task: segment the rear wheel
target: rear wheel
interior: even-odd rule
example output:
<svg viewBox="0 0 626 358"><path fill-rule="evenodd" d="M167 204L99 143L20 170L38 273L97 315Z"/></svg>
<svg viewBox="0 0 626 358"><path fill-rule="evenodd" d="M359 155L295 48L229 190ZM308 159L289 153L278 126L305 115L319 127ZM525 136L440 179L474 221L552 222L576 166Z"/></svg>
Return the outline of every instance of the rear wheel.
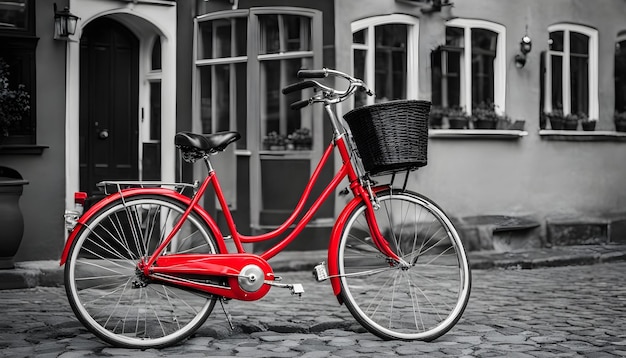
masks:
<svg viewBox="0 0 626 358"><path fill-rule="evenodd" d="M408 264L401 265L390 260L377 249L372 240L365 217L366 208L364 204L357 206L349 217L343 230L339 248L338 263L341 286L341 297L353 316L370 332L384 339L432 340L442 335L452 328L460 318L468 302L471 284L471 274L465 251L454 227L443 211L427 198L415 193L404 191L387 191L377 195L381 207L375 213L380 230L394 252Z"/></svg>
<svg viewBox="0 0 626 358"><path fill-rule="evenodd" d="M179 288L150 281L136 267L141 258L149 257L169 233L186 208L185 204L170 198L151 195L137 195L112 202L95 215L81 228L69 253L65 269L65 286L70 305L78 318L89 330L105 341L116 346L134 348L155 348L168 346L186 338L200 327L212 312L216 299L204 297ZM217 254L218 247L212 234L198 215L192 213L163 253Z"/></svg>

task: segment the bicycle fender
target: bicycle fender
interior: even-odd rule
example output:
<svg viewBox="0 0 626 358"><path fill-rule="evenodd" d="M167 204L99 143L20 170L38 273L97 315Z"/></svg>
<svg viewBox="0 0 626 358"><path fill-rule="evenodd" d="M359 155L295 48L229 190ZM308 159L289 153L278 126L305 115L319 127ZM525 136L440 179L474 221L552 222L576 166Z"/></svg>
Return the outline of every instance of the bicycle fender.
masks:
<svg viewBox="0 0 626 358"><path fill-rule="evenodd" d="M60 266L64 265L69 254L70 249L78 234L90 219L98 212L111 203L119 199L123 196L124 198L131 197L142 194L150 194L168 197L179 201L188 206L191 202L191 198L178 193L170 189L158 188L131 188L112 194L97 202L86 212L79 218L75 227L68 238L61 256L60 262ZM221 252L228 252L225 243L219 238L222 238L221 232L214 220L202 207L196 206L194 212L200 216L208 225L212 233L216 236L216 240Z"/></svg>
<svg viewBox="0 0 626 358"><path fill-rule="evenodd" d="M345 226L350 215L357 206L362 203L363 198L359 197L355 197L346 205L338 217L332 229L329 245L328 252L327 264L330 280L334 295L338 297L341 292L341 287L339 275L338 261L339 247L341 237L343 229ZM371 189L375 193L390 189L390 186L378 186Z"/></svg>

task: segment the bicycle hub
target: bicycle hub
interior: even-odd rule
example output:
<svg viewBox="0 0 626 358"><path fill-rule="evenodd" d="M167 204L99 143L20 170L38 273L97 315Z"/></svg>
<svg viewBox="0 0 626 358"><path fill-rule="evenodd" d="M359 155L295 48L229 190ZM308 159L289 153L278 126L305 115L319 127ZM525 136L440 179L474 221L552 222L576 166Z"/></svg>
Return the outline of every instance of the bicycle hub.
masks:
<svg viewBox="0 0 626 358"><path fill-rule="evenodd" d="M264 278L265 274L259 266L250 264L244 267L241 271L238 277L238 282L241 289L247 292L255 292L261 288L264 283Z"/></svg>

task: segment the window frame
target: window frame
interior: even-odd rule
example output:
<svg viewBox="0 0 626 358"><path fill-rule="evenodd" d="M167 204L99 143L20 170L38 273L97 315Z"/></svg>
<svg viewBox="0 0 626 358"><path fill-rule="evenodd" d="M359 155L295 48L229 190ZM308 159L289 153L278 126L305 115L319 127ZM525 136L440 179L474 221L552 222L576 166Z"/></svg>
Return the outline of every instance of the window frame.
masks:
<svg viewBox="0 0 626 358"><path fill-rule="evenodd" d="M626 100L623 104L622 102L623 108L624 109L619 110L617 100L618 102L617 93L617 87L614 87L614 99L615 97L614 104L614 112L620 111L621 112L626 111ZM615 41L616 46L621 43L625 43L626 45L626 32L620 32L617 37ZM624 56L626 56L626 46L621 50L624 52ZM614 51L614 58L616 57L616 53ZM614 71L614 79L615 81L615 76L616 74ZM622 75L626 76L626 72ZM615 71L618 69L616 68L613 70ZM626 79L623 80L626 81Z"/></svg>
<svg viewBox="0 0 626 358"><path fill-rule="evenodd" d="M375 32L375 27L383 25L402 24L407 26L407 78L406 99L418 99L419 89L419 18L403 14L390 14L386 15L376 16L355 21L351 23L351 35L367 28L367 33L365 37L365 44L356 44L352 42L350 55L351 61L351 70L354 74L354 54L355 50L361 50L366 51L365 68L365 74L363 81L371 88L376 88L375 77L375 57L376 53ZM371 96L366 96L366 105L374 104L375 98ZM350 103L354 107L354 98L350 98Z"/></svg>
<svg viewBox="0 0 626 358"><path fill-rule="evenodd" d="M544 112L549 113L553 111L552 94L552 72L551 55L562 55L562 69L563 113L568 115L571 111L571 72L570 59L571 55L570 48L570 32L576 32L589 37L588 84L588 115L590 119L599 119L599 104L598 71L599 51L598 30L583 25L564 23L560 23L549 26L547 30L548 36L553 32L558 31L564 31L563 51L553 51L549 49L545 52L545 66L544 103Z"/></svg>
<svg viewBox="0 0 626 358"><path fill-rule="evenodd" d="M450 20L445 23L445 27L457 27L463 29L463 48L461 54L461 67L460 105L470 116L472 112L472 97L473 93L472 82L472 46L471 29L482 29L491 31L497 34L497 38L496 53L494 61L494 97L495 111L500 114L505 113L506 109L506 27L502 25L492 22L483 20L458 18Z"/></svg>

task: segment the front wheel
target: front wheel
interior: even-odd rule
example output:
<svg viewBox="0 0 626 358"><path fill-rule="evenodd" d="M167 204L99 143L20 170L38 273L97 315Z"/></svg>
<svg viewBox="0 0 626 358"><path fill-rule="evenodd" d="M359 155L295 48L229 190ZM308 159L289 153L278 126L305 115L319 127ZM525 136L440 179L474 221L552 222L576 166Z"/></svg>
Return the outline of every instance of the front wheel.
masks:
<svg viewBox="0 0 626 358"><path fill-rule="evenodd" d="M350 215L342 232L338 254L338 263L341 286L341 298L357 321L370 332L384 339L421 340L430 341L444 334L455 325L460 318L468 302L471 284L471 274L466 254L458 234L450 221L440 208L424 196L412 192L392 190L377 194L380 206L375 215L380 231L392 249L407 264L401 265L392 261L378 250L372 240L366 220L366 204L358 205Z"/></svg>
<svg viewBox="0 0 626 358"><path fill-rule="evenodd" d="M142 259L150 256L169 233L186 209L185 204L169 198L152 195L138 195L114 201L93 216L80 230L71 248L65 267L65 286L69 302L78 319L92 332L105 341L118 347L137 348L158 348L171 345L191 335L209 316L216 302L216 297L208 298L174 286L156 283L143 276L137 265ZM213 235L198 215L192 213L163 253L215 254L219 250Z"/></svg>

